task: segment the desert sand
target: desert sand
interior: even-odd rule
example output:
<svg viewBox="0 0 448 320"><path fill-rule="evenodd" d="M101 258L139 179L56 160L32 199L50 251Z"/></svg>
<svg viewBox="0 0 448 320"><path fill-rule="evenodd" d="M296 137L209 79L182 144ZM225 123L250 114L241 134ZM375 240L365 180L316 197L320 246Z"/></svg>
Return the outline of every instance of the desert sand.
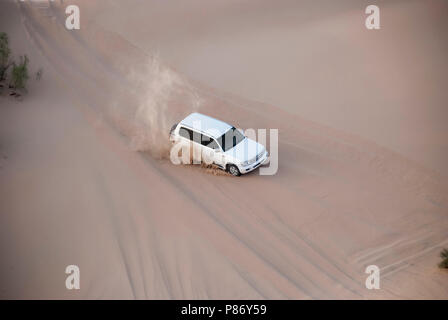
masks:
<svg viewBox="0 0 448 320"><path fill-rule="evenodd" d="M20 101L1 93L0 104L0 298L65 299L448 299L448 272L437 267L440 249L448 246L448 172L444 166L448 153L446 97L447 41L443 35L447 22L447 4L442 1L395 1L382 7L382 29L375 35L363 27L365 2L260 1L256 6L252 1L237 0L217 2L187 0L182 5L161 1L117 1L95 0L14 2L0 1L0 30L9 33L13 54L28 54L32 74L41 67L44 71L40 81L31 78L27 94ZM241 128L275 128L279 130L279 166L277 174L265 177L255 172L235 179L221 171L188 165L176 166L169 161L168 128L194 110L225 120ZM72 2L81 8L81 30L68 31L65 27L65 7ZM381 289L369 291L365 286L365 267L374 264L381 269ZM80 266L81 290L65 289L65 267L72 264ZM410 22L419 16L419 30Z"/></svg>

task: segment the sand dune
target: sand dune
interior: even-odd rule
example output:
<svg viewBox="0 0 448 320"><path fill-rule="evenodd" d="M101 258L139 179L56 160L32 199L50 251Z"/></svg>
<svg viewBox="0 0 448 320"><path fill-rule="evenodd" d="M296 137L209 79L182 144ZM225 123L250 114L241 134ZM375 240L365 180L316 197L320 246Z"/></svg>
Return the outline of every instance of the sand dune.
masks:
<svg viewBox="0 0 448 320"><path fill-rule="evenodd" d="M448 246L448 180L436 170L362 137L304 119L288 108L281 108L225 92L228 88L216 88L165 59L164 52L134 45L137 38L108 26L107 21L121 21L117 12L138 22L138 1L126 7L118 2L77 0L82 12L82 29L69 33L64 27L64 7L58 2L25 3L1 2L1 28L11 34L13 49L29 53L33 66L44 66L44 79L31 84L29 94L20 102L1 96L0 137L1 166L0 175L1 298L113 298L138 299L171 298L242 299L257 298L319 299L448 298L448 274L436 267L441 248ZM167 133L171 125L193 110L221 118L241 128L279 128L279 170L275 176L260 176L256 172L237 179L196 166L174 166L168 159ZM80 291L66 291L64 269L69 264L80 265L82 281ZM365 267L372 264L381 267L381 290L365 289ZM203 10L205 16L234 9L218 5L211 11ZM320 11L308 2L306 7L313 12ZM109 3L111 9L108 17L103 12ZM186 14L186 8L179 8L178 14Z"/></svg>

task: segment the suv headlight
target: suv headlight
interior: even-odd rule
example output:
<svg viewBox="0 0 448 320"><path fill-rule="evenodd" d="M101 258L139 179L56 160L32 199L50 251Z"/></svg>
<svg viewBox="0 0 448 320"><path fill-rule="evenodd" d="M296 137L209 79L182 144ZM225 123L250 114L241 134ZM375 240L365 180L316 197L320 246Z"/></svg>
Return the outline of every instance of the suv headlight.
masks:
<svg viewBox="0 0 448 320"><path fill-rule="evenodd" d="M244 166L247 166L249 164L249 160L242 162L243 167Z"/></svg>

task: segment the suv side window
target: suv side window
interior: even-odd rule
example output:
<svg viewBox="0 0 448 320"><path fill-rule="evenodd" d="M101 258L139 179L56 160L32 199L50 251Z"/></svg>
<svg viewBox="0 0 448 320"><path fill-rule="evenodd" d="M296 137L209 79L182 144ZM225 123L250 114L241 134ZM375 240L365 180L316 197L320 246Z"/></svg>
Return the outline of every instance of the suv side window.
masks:
<svg viewBox="0 0 448 320"><path fill-rule="evenodd" d="M210 148L211 148L215 150L215 149L219 149L219 150L221 149L217 143L213 138L212 141L206 146Z"/></svg>
<svg viewBox="0 0 448 320"><path fill-rule="evenodd" d="M192 140L193 140L193 134L192 130L188 129L184 127L180 127L179 131L179 135L187 139Z"/></svg>
<svg viewBox="0 0 448 320"><path fill-rule="evenodd" d="M201 144L204 146L208 147L212 149L216 149L219 148L219 147L216 141L212 138L206 135L202 134L201 137Z"/></svg>
<svg viewBox="0 0 448 320"><path fill-rule="evenodd" d="M212 138L204 134L201 134L201 144L204 146L208 146L212 140Z"/></svg>

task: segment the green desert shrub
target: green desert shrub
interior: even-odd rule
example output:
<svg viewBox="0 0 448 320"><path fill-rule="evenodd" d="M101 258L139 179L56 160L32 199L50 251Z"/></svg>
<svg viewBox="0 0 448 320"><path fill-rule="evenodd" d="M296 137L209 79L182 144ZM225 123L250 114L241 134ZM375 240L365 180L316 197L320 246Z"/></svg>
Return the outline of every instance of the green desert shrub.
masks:
<svg viewBox="0 0 448 320"><path fill-rule="evenodd" d="M19 64L16 64L16 62L13 62L13 68L11 74L11 80L10 84L12 88L16 90L21 89L25 89L26 91L26 84L29 77L28 72L28 64L29 60L27 56L25 54L24 56L20 56L20 60Z"/></svg>
<svg viewBox="0 0 448 320"><path fill-rule="evenodd" d="M4 80L6 77L6 72L9 67L11 63L9 59L11 52L10 48L9 47L9 42L8 35L4 32L0 32L0 81Z"/></svg>
<svg viewBox="0 0 448 320"><path fill-rule="evenodd" d="M439 264L439 267L442 268L448 268L448 249L443 249L441 253L440 254L440 258L441 256L442 260Z"/></svg>

